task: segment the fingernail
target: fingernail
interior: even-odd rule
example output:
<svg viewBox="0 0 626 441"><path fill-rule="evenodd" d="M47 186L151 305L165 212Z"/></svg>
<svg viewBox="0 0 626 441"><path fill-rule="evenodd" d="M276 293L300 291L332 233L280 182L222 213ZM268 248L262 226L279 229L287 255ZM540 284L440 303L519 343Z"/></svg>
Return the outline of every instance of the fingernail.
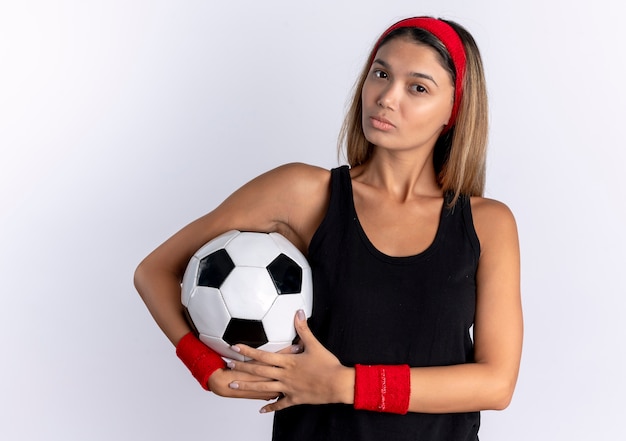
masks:
<svg viewBox="0 0 626 441"><path fill-rule="evenodd" d="M236 364L232 361L230 361L227 363L227 367L230 369L234 369L235 365Z"/></svg>
<svg viewBox="0 0 626 441"><path fill-rule="evenodd" d="M239 387L238 383L234 382L231 382L229 385L230 388L233 389L238 389Z"/></svg>
<svg viewBox="0 0 626 441"><path fill-rule="evenodd" d="M268 411L264 408L261 408L259 411L259 413L263 414L267 412Z"/></svg>
<svg viewBox="0 0 626 441"><path fill-rule="evenodd" d="M240 352L240 348L236 346L232 345L234 346L232 346L229 348L235 352L239 353Z"/></svg>
<svg viewBox="0 0 626 441"><path fill-rule="evenodd" d="M306 316L303 310L301 309L297 311L297 316L300 321L306 320Z"/></svg>
<svg viewBox="0 0 626 441"><path fill-rule="evenodd" d="M291 348L291 352L294 353L300 353L302 351L302 347L299 345L292 345Z"/></svg>

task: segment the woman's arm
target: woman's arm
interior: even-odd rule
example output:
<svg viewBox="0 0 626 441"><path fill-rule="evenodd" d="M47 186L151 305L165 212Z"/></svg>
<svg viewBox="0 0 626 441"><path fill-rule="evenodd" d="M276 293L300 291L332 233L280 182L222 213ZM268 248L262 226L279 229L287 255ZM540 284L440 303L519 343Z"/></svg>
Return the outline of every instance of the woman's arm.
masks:
<svg viewBox="0 0 626 441"><path fill-rule="evenodd" d="M453 366L410 368L410 394L409 411L431 413L463 412L490 409L504 409L510 402L516 381L520 362L523 330L520 291L519 249L515 221L507 207L495 201L477 198L472 203L475 227L481 243L481 252L477 276L477 305L474 329L475 362ZM337 359L320 344L310 332L305 321L296 318L295 324L305 349L301 355L268 354L240 345L241 352L270 366L264 366L235 362L230 365L232 369L276 379L274 383L256 384L238 381L230 386L240 390L270 390L283 393L285 397L264 407L261 411L275 411L295 404L354 403L355 370L341 365Z"/></svg>
<svg viewBox="0 0 626 441"><path fill-rule="evenodd" d="M410 409L416 411L438 413L490 409L503 409L507 407L512 397L516 382L521 358L523 327L520 288L520 261L517 228L513 215L506 206L493 200L472 198L472 209L475 228L481 244L481 252L477 274L477 302L474 329L475 363L445 367L412 369L411 376L412 391Z"/></svg>
<svg viewBox="0 0 626 441"><path fill-rule="evenodd" d="M185 318L181 302L180 285L185 269L191 257L200 247L213 238L231 229L237 229L247 231L280 232L303 251L325 212L328 194L329 171L300 164L290 164L261 175L239 189L214 210L180 230L151 253L141 262L135 272L134 281L136 288L156 322L174 346L191 330Z"/></svg>

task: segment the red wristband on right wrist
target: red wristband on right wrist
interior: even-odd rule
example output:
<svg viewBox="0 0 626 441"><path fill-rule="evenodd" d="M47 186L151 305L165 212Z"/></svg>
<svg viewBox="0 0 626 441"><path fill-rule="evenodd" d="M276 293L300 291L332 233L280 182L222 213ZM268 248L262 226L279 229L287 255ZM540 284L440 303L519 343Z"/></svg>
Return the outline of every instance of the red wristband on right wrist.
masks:
<svg viewBox="0 0 626 441"><path fill-rule="evenodd" d="M195 336L193 332L188 332L179 342L176 347L176 354L183 362L205 390L210 390L208 382L210 375L218 369L225 368L226 364L219 354L204 344Z"/></svg>

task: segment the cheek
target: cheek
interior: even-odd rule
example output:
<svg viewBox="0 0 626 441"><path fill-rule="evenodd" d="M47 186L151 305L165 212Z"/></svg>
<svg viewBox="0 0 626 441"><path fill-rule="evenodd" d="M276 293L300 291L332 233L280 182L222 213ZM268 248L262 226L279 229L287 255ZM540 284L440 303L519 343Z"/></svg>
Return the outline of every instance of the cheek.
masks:
<svg viewBox="0 0 626 441"><path fill-rule="evenodd" d="M376 99L377 101L375 90L370 86L364 85L361 92L361 117L365 125L365 121L366 115L372 111L372 109L376 107Z"/></svg>
<svg viewBox="0 0 626 441"><path fill-rule="evenodd" d="M451 116L454 105L454 93L453 91L447 103L446 109L445 111L446 119L446 123L447 123Z"/></svg>
<svg viewBox="0 0 626 441"><path fill-rule="evenodd" d="M369 103L371 99L372 93L372 88L369 86L367 81L366 81L363 86L361 93L361 100L363 107Z"/></svg>
<svg viewBox="0 0 626 441"><path fill-rule="evenodd" d="M427 103L423 103L423 105L413 108L411 112L411 119L415 121L417 125L432 125L441 126L447 124L452 111L452 102L447 101L434 101Z"/></svg>

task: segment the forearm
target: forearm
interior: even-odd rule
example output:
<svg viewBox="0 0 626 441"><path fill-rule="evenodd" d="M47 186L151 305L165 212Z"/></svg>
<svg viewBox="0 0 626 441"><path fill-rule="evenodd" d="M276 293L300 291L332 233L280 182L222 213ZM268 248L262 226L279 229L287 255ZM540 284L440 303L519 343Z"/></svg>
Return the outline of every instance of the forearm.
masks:
<svg viewBox="0 0 626 441"><path fill-rule="evenodd" d="M516 375L507 374L503 369L498 370L487 364L470 363L453 366L410 368L410 384L405 385L410 388L409 406L407 410L411 412L430 413L448 413L477 411L490 409L497 410L504 409L510 401L514 388ZM341 374L335 376L336 382L335 387L340 403L355 404L355 389L366 386L355 381L355 368L344 368Z"/></svg>
<svg viewBox="0 0 626 441"><path fill-rule="evenodd" d="M447 413L489 410L500 410L507 407L511 399L516 382L517 372L494 367L486 363L470 363L450 366L438 367L411 368L411 391L409 407L409 411L427 413Z"/></svg>
<svg viewBox="0 0 626 441"><path fill-rule="evenodd" d="M180 283L176 275L163 271L153 271L148 263L142 262L135 272L134 279L134 283L137 290L152 316L158 325L172 343L176 346L181 338L192 330L191 329L185 318L182 304L180 298Z"/></svg>
<svg viewBox="0 0 626 441"><path fill-rule="evenodd" d="M410 368L410 381L401 386L410 389L408 412L444 413L467 412L485 410L500 410L508 407L515 385L515 377L501 372L486 364L470 363L453 366ZM385 386L377 385L377 378L364 379L358 380L359 376L355 374L355 368L344 368L341 374L335 376L335 390L340 402L347 404L355 404L355 396L371 393L372 386L381 388L380 394L386 394L388 402L398 395L403 395L404 391L392 390L390 379L386 380ZM377 402L376 397L370 397L369 401ZM378 397L378 402L384 402L384 398ZM386 370L390 370L394 366L388 366Z"/></svg>

